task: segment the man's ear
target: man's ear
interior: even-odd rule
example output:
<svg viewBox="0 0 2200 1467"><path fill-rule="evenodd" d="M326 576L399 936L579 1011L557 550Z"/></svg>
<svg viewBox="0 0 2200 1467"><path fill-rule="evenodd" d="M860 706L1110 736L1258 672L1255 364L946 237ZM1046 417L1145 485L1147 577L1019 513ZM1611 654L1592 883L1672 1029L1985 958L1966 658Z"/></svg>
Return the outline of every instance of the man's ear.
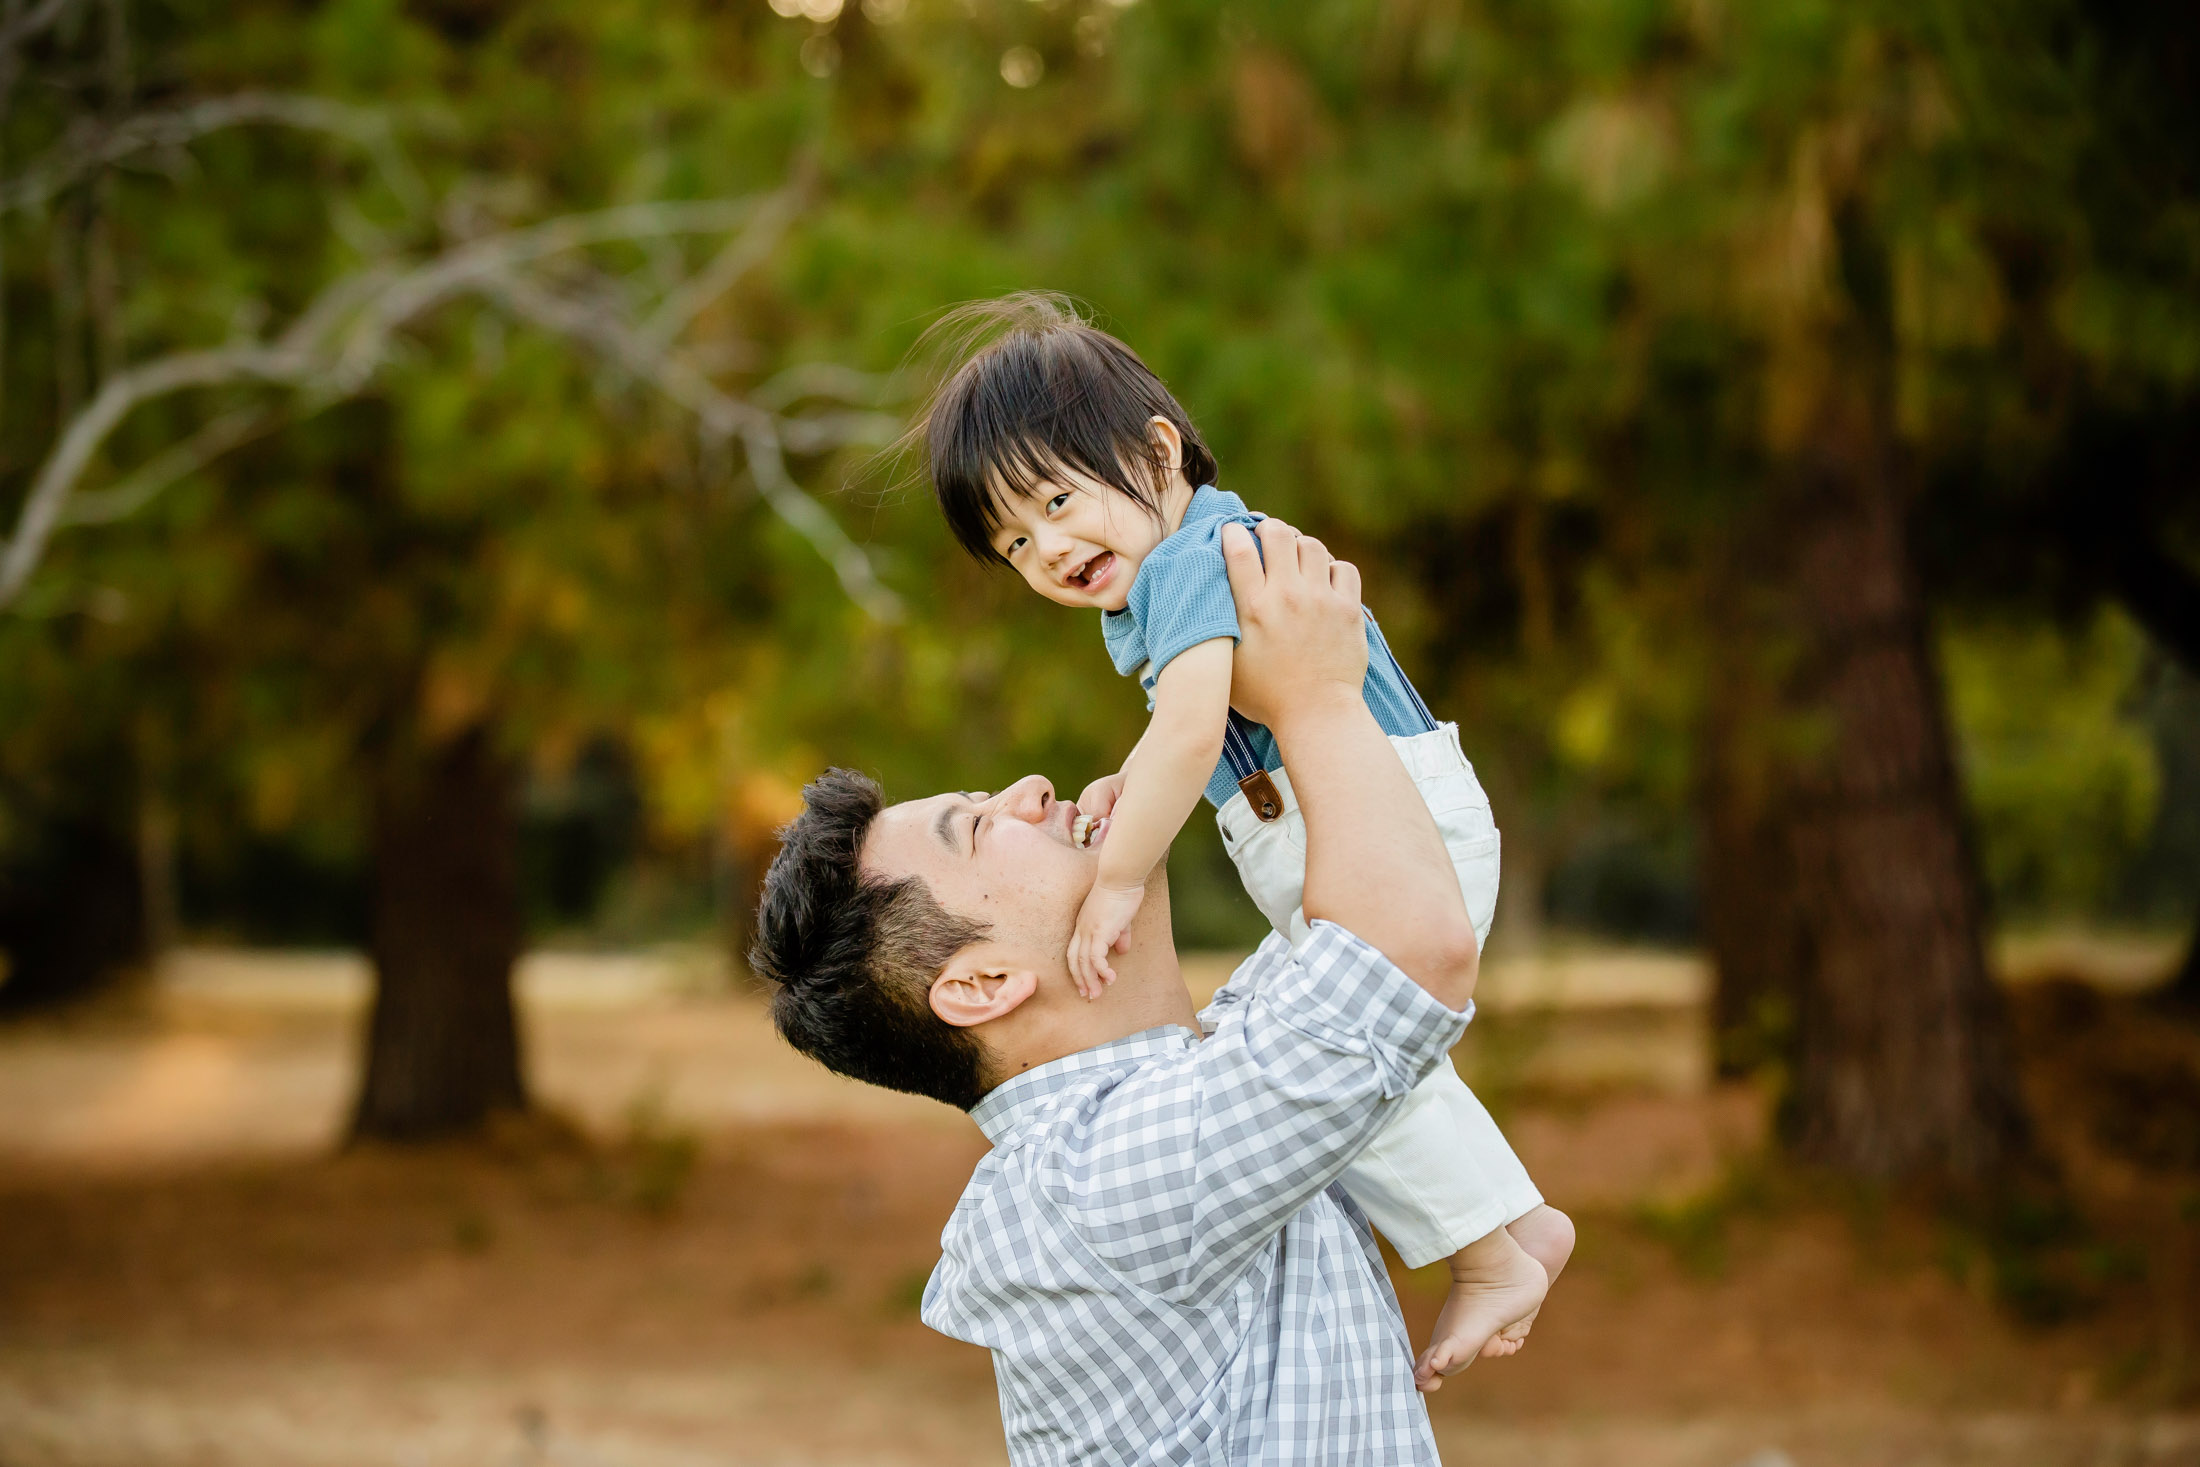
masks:
<svg viewBox="0 0 2200 1467"><path fill-rule="evenodd" d="M956 1027L975 1027L1012 1012L1037 991L1038 979L1035 972L988 960L975 947L958 954L936 978L929 991L930 1008L943 1022Z"/></svg>
<svg viewBox="0 0 2200 1467"><path fill-rule="evenodd" d="M1147 433L1158 460L1169 474L1181 471L1184 459L1182 436L1176 426L1163 416L1155 415L1148 420Z"/></svg>

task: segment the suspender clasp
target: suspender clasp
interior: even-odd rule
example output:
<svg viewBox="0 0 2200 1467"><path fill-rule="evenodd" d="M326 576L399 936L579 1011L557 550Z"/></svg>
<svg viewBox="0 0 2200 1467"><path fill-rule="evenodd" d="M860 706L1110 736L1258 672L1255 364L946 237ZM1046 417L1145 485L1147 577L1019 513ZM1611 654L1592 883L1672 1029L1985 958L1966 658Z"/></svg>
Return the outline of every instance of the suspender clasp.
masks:
<svg viewBox="0 0 2200 1467"><path fill-rule="evenodd" d="M1252 811L1261 822L1266 823L1278 819L1285 810L1281 795L1267 770L1257 770L1239 781L1239 788L1244 794Z"/></svg>

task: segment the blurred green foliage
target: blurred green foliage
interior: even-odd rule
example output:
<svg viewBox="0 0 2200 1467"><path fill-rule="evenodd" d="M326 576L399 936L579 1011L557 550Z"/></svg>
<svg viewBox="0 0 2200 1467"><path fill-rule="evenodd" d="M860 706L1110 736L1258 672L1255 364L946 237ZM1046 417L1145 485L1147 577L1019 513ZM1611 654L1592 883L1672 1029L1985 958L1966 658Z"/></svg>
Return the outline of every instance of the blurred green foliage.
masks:
<svg viewBox="0 0 2200 1467"><path fill-rule="evenodd" d="M278 323L342 273L514 225L625 203L803 189L795 226L684 338L712 380L743 393L808 362L892 374L897 412L921 399L920 330L947 303L1032 286L1073 292L1143 353L1197 417L1234 489L1363 563L1370 601L1440 715L1456 718L1506 825L1510 923L1559 903L1571 920L1684 927L1706 604L1701 548L1754 495L1821 363L1808 346L1831 282L1885 303L1907 452L1990 507L2013 501L2062 448L2075 388L2119 404L2182 400L2200 384L2200 214L2168 148L2135 147L2161 119L2114 18L2069 1L1724 5L1715 0L1143 0L740 0L736 4L334 0L320 4L132 4L127 97L103 95L92 11L29 54L77 70L19 88L4 134L10 165L62 146L86 116L251 88L309 92L379 110L432 208L413 203L368 149L276 127L234 127L8 215L0 506L18 500L58 424L112 365ZM709 882L696 848L755 840L824 762L868 767L900 794L1042 770L1070 793L1122 757L1142 718L1136 689L1109 674L1095 630L953 551L912 462L849 448L792 460L905 603L900 622L868 618L737 467L704 461L687 417L631 378L474 302L429 317L363 399L313 412L195 473L119 524L68 529L0 630L0 845L82 795L174 810L190 895L249 905L251 853L281 846L304 868L357 870L369 754L412 730L487 715L533 771L544 820L586 749L616 744L642 800L627 846ZM2136 695L2149 657L2131 626L2004 585L1952 594L1943 652L1988 870L2009 913L2101 911L2149 836L2160 782ZM92 478L95 489L254 390L224 389L161 403L131 418ZM1251 921L1203 831L1178 856L1187 936L1227 942ZM645 293L708 256L713 240L675 240L600 251L601 288ZM63 776L85 747L105 748L106 777Z"/></svg>
<svg viewBox="0 0 2200 1467"><path fill-rule="evenodd" d="M2156 748L2136 705L2146 654L2141 634L2126 619L2106 610L2085 626L2069 633L2050 624L1979 626L1948 634L1942 642L1948 687L1966 761L1965 775L1989 882L2004 908L2018 913L2083 917L2112 910L2120 880L2140 856L2154 824L2161 789Z"/></svg>

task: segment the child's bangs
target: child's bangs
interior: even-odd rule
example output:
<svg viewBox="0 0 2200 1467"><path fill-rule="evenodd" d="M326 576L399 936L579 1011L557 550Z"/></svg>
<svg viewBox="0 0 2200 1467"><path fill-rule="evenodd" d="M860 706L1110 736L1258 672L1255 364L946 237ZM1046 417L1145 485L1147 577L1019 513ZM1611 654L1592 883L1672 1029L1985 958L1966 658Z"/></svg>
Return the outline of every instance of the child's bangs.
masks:
<svg viewBox="0 0 2200 1467"><path fill-rule="evenodd" d="M1011 504L1035 497L1047 486L1061 482L1066 472L1085 475L1123 490L1141 504L1148 502L1118 464L1091 463L1076 443L1060 444L1026 427L1021 431L971 434L959 443L935 446L934 479L943 512L958 542L972 555L985 560L1003 560L991 543Z"/></svg>
<svg viewBox="0 0 2200 1467"><path fill-rule="evenodd" d="M977 480L985 486L990 523L988 533L998 528L1004 508L1013 500L1025 500L1037 496L1044 486L1060 481L1065 471L1093 474L1094 470L1078 461L1078 457L1032 433L1003 439L983 456Z"/></svg>

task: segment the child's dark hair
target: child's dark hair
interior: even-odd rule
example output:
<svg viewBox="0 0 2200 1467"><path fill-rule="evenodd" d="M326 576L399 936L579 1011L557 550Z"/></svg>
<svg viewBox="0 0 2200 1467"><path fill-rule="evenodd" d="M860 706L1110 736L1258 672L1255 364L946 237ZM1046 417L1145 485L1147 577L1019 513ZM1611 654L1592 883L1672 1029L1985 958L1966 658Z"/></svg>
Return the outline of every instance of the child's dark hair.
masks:
<svg viewBox="0 0 2200 1467"><path fill-rule="evenodd" d="M1157 415L1172 424L1183 441L1182 472L1194 487L1216 482L1217 465L1183 407L1126 344L1091 325L1068 298L1043 292L1021 292L1001 299L967 304L949 313L927 333L929 340L945 340L960 363L934 396L924 426L931 478L941 511L959 543L977 559L1006 563L991 544L1005 496L1028 496L1065 466L1107 483L1156 516L1167 467L1159 458L1148 424Z"/></svg>

